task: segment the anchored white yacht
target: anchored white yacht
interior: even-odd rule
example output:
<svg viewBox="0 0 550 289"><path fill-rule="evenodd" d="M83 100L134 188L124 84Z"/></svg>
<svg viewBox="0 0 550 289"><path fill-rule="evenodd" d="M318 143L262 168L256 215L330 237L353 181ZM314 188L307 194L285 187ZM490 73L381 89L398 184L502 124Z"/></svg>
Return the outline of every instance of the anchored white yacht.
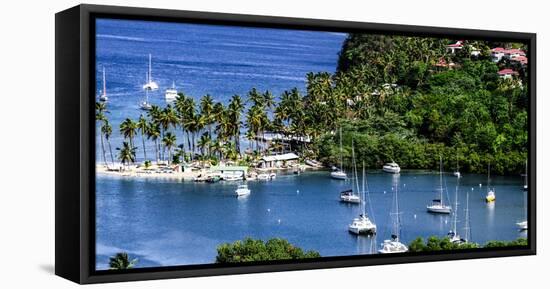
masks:
<svg viewBox="0 0 550 289"><path fill-rule="evenodd" d="M398 164L393 161L391 163L387 163L383 165L383 171L386 172L390 173L394 173L396 174L400 172L400 168Z"/></svg>
<svg viewBox="0 0 550 289"><path fill-rule="evenodd" d="M364 196L367 192L366 187L366 177L364 163L363 164L362 192L362 196L361 207L362 211L359 217L353 219L352 223L348 227L349 232L358 235L364 234L371 235L376 234L376 224L368 218L366 211L366 202L367 198ZM357 170L355 160L353 144L352 145L352 160L353 158L355 176L357 176ZM359 186L358 177L355 178L356 188L359 192Z"/></svg>
<svg viewBox="0 0 550 289"><path fill-rule="evenodd" d="M172 87L166 90L165 93L165 98L166 102L171 102L175 101L178 96L178 92L175 86L175 82L174 81Z"/></svg>
<svg viewBox="0 0 550 289"><path fill-rule="evenodd" d="M101 92L101 95L99 96L99 100L104 102L108 100L107 94L106 91L106 82L105 71L105 67L103 67L103 88Z"/></svg>
<svg viewBox="0 0 550 289"><path fill-rule="evenodd" d="M442 171L443 170L442 163L442 159L440 155L440 170L439 174L440 180L439 189L438 187L439 194L438 199L433 199L431 204L427 206L428 213L429 212L433 213L446 214L450 214L452 210L450 206L446 205L445 205L443 197L443 190L444 190L443 186Z"/></svg>
<svg viewBox="0 0 550 289"><path fill-rule="evenodd" d="M398 195L399 179L399 175L394 175L394 193L393 200L394 198L393 206L395 211L389 214L392 219L392 230L391 239L385 240L382 244L382 248L377 251L381 254L403 253L408 251L408 247L404 244L400 242L399 237L401 229L400 224L400 217Z"/></svg>
<svg viewBox="0 0 550 289"><path fill-rule="evenodd" d="M240 196L245 196L250 194L250 188L249 190L246 184L244 185L239 185L235 192L238 198Z"/></svg>
<svg viewBox="0 0 550 289"><path fill-rule="evenodd" d="M340 142L340 167L330 173L331 178L341 180L345 180L347 179L347 175L345 171L343 170L343 166L342 147L342 139L341 126L339 130Z"/></svg>

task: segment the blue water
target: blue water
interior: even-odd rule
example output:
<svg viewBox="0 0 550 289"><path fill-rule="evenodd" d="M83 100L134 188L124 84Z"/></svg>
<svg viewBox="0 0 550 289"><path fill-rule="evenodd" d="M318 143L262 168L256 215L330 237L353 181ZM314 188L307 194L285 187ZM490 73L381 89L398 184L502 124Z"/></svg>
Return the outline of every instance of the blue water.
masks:
<svg viewBox="0 0 550 289"><path fill-rule="evenodd" d="M209 93L217 101L227 103L230 97L238 93L245 100L249 90L254 87L261 91L269 90L277 97L284 91L297 87L300 91L305 92L305 77L308 72L335 72L339 52L346 35L337 33L257 28L239 28L223 26L98 19L96 26L96 86L98 95L102 87L102 68L106 69L109 118L113 127L112 143L114 147L120 146L121 138L117 128L126 117L136 120L143 111L139 110L139 104L145 97L145 93L142 89L148 68L148 54L152 54L152 77L159 85L159 90L149 93L149 101L160 106L166 105L164 97L165 90L171 87L174 80L177 90L195 98L197 105L201 96ZM100 160L101 150L97 149L97 159ZM182 141L181 134L177 134L179 145Z"/></svg>
<svg viewBox="0 0 550 289"><path fill-rule="evenodd" d="M108 257L123 250L138 258L140 267L213 263L219 244L249 237L265 239L273 237L282 237L307 250L317 250L324 256L366 254L390 235L391 182L398 181L390 175L374 172L368 176L371 192L372 215L378 226L378 235L374 238L352 236L347 231L347 226L359 212L359 206L342 204L338 200L340 191L349 187L349 183L330 179L327 172L307 172L301 175L279 175L274 182L249 182L252 193L248 198L236 199L233 194L237 184L204 184L161 179L142 179L98 175L96 182L97 225L96 232L97 269L107 269ZM106 67L109 118L113 127L112 145L114 150L122 142L117 127L126 116L136 120L142 112L137 107L145 95L141 88L145 80L149 52L153 55L153 78L161 88L149 94L149 99L153 104L164 105L164 91L175 81L177 89L198 100L204 94L210 94L218 101L226 102L234 93L243 96L253 87L263 90L269 89L276 95L294 87L305 91L305 73L323 71L334 72L338 53L346 35L331 33L181 24L109 20L97 20L97 89L101 89L101 68ZM515 222L525 219L524 194L521 189L522 180L518 178L494 178L498 202L488 206L483 199L485 187L479 188L479 183L485 184L485 176L467 175L462 181L459 198L459 220L464 220L465 192L470 191L470 212L473 241L482 243L490 239L511 240L524 235L516 230ZM437 176L433 174L403 173L399 176L402 228L402 240L407 243L417 236L445 235L450 227L451 216L433 215L426 213L426 205L433 198ZM449 196L454 199L454 177L448 177ZM98 136L97 160L102 159Z"/></svg>
<svg viewBox="0 0 550 289"><path fill-rule="evenodd" d="M276 180L269 182L247 182L252 194L244 198L233 197L237 183L222 183L210 184L158 179L147 179L101 176L97 180L97 269L106 269L109 256L119 251L126 251L140 259L139 266L158 266L213 263L216 255L216 248L219 244L249 237L265 239L276 237L282 237L307 250L317 250L324 256L333 256L366 254L370 253L372 241L379 249L379 244L391 234L392 184L398 182L402 231L401 238L406 244L416 237L443 236L451 229L451 216L426 213L426 205L434 198L438 175L430 173L403 173L399 176L376 172L369 173L368 179L372 209L370 213L379 228L375 238L353 236L347 232L347 226L360 212L360 206L339 203L339 192L349 187L350 183L331 179L326 171L304 173L300 175L279 175ZM466 198L468 190L472 241L483 243L489 240L512 240L527 235L517 230L515 223L525 218L524 197L521 177L495 177L493 181L497 194L497 201L491 205L484 202L486 176L466 175L462 180L459 190L458 231L463 234ZM445 179L453 205L456 178L448 175Z"/></svg>

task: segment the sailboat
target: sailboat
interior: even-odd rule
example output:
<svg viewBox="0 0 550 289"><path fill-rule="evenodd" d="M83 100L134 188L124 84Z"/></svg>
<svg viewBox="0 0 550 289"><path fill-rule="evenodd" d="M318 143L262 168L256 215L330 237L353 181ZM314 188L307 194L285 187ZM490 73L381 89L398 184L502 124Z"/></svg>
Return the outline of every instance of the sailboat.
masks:
<svg viewBox="0 0 550 289"><path fill-rule="evenodd" d="M152 80L152 72L151 74L152 68L152 57L150 53L149 55L149 64L148 71L147 75L146 82L143 86L143 89L146 90L158 90L158 84Z"/></svg>
<svg viewBox="0 0 550 289"><path fill-rule="evenodd" d="M529 179L528 177L527 179L527 160L525 160L525 183L523 185L523 190L526 191L528 190L528 186L527 186Z"/></svg>
<svg viewBox="0 0 550 289"><path fill-rule="evenodd" d="M523 231L528 229L528 222L527 220L523 220L525 221L517 222L516 224L519 230L522 231ZM527 215L527 207L526 196L524 196L524 201L525 215Z"/></svg>
<svg viewBox="0 0 550 289"><path fill-rule="evenodd" d="M496 200L496 194L494 188L490 188L490 162L488 165L488 172L487 189L487 193L485 199L487 203L492 202Z"/></svg>
<svg viewBox="0 0 550 289"><path fill-rule="evenodd" d="M343 166L342 147L342 137L341 126L339 130L340 144L340 167L336 169L337 170L331 172L330 176L334 179L342 180L346 180L347 178L347 174L343 170Z"/></svg>
<svg viewBox="0 0 550 289"><path fill-rule="evenodd" d="M178 92L175 86L175 82L174 81L172 87L166 90L165 93L165 98L166 102L170 102L175 101L178 95Z"/></svg>
<svg viewBox="0 0 550 289"><path fill-rule="evenodd" d="M438 190L439 192L439 197L438 199L434 199L432 200L432 204L428 205L427 208L428 212L435 213L446 214L450 214L452 210L450 206L446 205L445 206L443 195L443 181L442 172L443 170L442 159L440 155L440 173L439 171L440 182Z"/></svg>
<svg viewBox="0 0 550 289"><path fill-rule="evenodd" d="M457 152L456 165L456 171L454 172L453 173L454 176L458 178L462 177L461 176L461 174L459 170L459 161L458 154Z"/></svg>
<svg viewBox="0 0 550 289"><path fill-rule="evenodd" d="M152 107L148 100L148 90L145 90L145 100L143 100L140 104L140 109L145 110L150 110Z"/></svg>
<svg viewBox="0 0 550 289"><path fill-rule="evenodd" d="M451 242L454 243L458 243L462 242L460 237L457 231L458 215L458 196L459 180L457 180L457 182L455 190L455 199L454 210L453 215L452 228L447 235Z"/></svg>
<svg viewBox="0 0 550 289"><path fill-rule="evenodd" d="M352 223L348 227L348 232L358 235L365 234L369 235L376 234L376 224L368 218L366 211L366 199L365 195L366 191L366 177L364 163L363 164L362 192L362 197L361 206L362 212L358 217L353 219ZM359 190L359 185L358 178L355 178L356 186L358 192ZM357 177L357 170L356 165L354 159L354 168L355 174ZM352 144L352 155L354 155L353 146Z"/></svg>
<svg viewBox="0 0 550 289"><path fill-rule="evenodd" d="M349 189L348 190L342 191L340 194L340 201L343 202L347 203L360 204L362 200L358 191L356 195L353 189ZM352 156L353 162L355 165L355 160L354 149L352 145ZM358 177L356 174L356 170L354 170L355 174L351 177L356 180ZM352 188L353 188L353 181L352 183Z"/></svg>
<svg viewBox="0 0 550 289"><path fill-rule="evenodd" d="M99 96L99 100L104 102L108 100L108 98L106 92L106 82L105 71L105 67L103 67L103 88L101 92L101 95Z"/></svg>
<svg viewBox="0 0 550 289"><path fill-rule="evenodd" d="M403 253L408 251L408 247L399 241L400 233L401 229L400 224L400 217L398 195L399 179L399 175L395 175L394 178L395 182L394 187L394 193L393 200L394 198L393 206L396 212L390 213L390 217L393 217L393 222L391 238L392 239L386 240L382 243L382 248L377 251L381 254L396 253Z"/></svg>

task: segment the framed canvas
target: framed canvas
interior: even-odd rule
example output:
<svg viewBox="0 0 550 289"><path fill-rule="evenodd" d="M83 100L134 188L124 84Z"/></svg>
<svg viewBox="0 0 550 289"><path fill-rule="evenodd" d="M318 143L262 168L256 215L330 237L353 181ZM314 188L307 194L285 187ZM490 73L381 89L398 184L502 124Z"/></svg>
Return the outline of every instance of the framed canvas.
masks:
<svg viewBox="0 0 550 289"><path fill-rule="evenodd" d="M56 13L56 274L78 283L91 283L418 262L526 255L536 254L536 68L536 36L530 33L475 30L122 7L81 5Z"/></svg>

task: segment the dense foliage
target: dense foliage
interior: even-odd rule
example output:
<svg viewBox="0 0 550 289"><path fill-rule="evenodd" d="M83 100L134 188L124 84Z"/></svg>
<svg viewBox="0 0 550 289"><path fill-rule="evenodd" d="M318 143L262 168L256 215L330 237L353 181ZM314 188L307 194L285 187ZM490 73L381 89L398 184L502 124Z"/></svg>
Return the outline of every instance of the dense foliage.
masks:
<svg viewBox="0 0 550 289"><path fill-rule="evenodd" d="M245 98L235 94L227 103L213 101L215 97L204 95L196 102L194 97L180 93L174 104L163 107L155 106L137 120L126 119L118 128L126 143L119 147L118 159L126 164L135 162L137 152L142 153L144 161L148 159L146 146L152 143L155 149L154 159L176 162L199 159L215 162L228 159L240 163L256 159L263 154L286 151L299 152L305 158L315 158L331 166L339 160L338 131L343 131L344 166L350 166L352 139L355 144L358 159L371 168L379 168L383 163L394 160L404 169L435 169L441 154L446 169L454 168L458 158L461 172L486 172L489 162L495 174L515 174L522 172L527 155L528 129L528 86L525 67L503 59L498 62L492 62L490 47L501 46L525 49L522 44L475 41L463 41L465 48L451 53L446 46L454 41L444 39L360 34L350 34L344 43L339 60L337 73L331 74L326 72L308 73L305 94L295 87L285 91L278 97L267 91L261 92L252 87ZM106 104L98 103L96 117L100 125L103 162L114 161L110 140L112 129L107 118ZM285 141L262 142L266 132L276 132L288 137ZM509 79L499 78L497 71L511 67L520 73ZM247 152L240 144L243 137L253 144ZM475 49L481 54L473 56L470 52ZM135 146L140 140L142 148Z"/></svg>
<svg viewBox="0 0 550 289"><path fill-rule="evenodd" d="M499 247L522 246L527 246L528 244L527 239L521 238L511 241L490 241L483 245L480 245L476 243L467 242L459 243L455 243L451 242L449 238L445 237L439 238L441 237L431 236L425 242L423 238L418 238L412 241L409 245L409 252L426 252L430 251L451 250L469 249L478 248L492 248Z"/></svg>
<svg viewBox="0 0 550 289"><path fill-rule="evenodd" d="M278 238L271 239L266 242L249 238L246 238L245 240L232 243L226 243L218 246L217 250L218 254L216 258L216 263L233 263L257 261L288 260L312 258L317 258L321 257L319 253L314 251L308 251L304 252L301 248L296 247L292 245L286 240Z"/></svg>

